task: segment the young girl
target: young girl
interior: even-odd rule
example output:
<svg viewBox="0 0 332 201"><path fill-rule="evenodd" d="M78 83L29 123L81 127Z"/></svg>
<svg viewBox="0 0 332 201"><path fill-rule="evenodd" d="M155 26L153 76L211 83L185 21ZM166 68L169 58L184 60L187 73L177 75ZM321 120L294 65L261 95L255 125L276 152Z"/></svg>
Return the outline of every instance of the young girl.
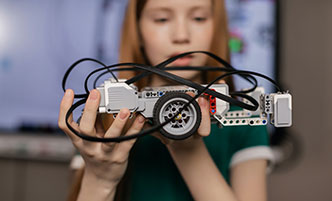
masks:
<svg viewBox="0 0 332 201"><path fill-rule="evenodd" d="M79 180L76 191L77 194L69 199L74 200L146 200L193 200L204 201L222 200L261 201L266 200L266 172L267 162L272 157L268 144L268 135L265 127L256 127L244 126L219 128L211 123L208 108L208 101L203 98L198 99L202 114L202 121L196 134L188 139L180 141L169 140L158 134L143 137L139 139L117 143L98 143L85 141L70 132L65 123L65 115L73 102L73 91L68 88L61 103L59 118L59 127L65 131L84 159L84 170ZM155 65L171 57L184 52L196 50L209 51L225 59L230 58L227 46L228 36L225 6L223 0L130 0L127 10L124 23L120 53L120 61L140 63ZM107 116L97 117L97 110L100 99L100 95L97 90L92 90L86 103L84 111L79 126L70 118L70 123L76 130L88 135L100 137L114 137L136 133L143 128L145 120L141 115L137 115L133 122L125 129L130 114L128 109L123 108L113 121L111 117ZM173 62L170 66L215 66L218 65L202 54L194 54ZM177 75L204 84L221 75L217 73L201 73L194 71L171 71ZM140 88L147 86L153 86L172 85L169 81L158 76L153 75L135 84ZM118 75L122 78L130 78L135 74L127 72ZM233 89L232 79L227 79L226 83Z"/></svg>

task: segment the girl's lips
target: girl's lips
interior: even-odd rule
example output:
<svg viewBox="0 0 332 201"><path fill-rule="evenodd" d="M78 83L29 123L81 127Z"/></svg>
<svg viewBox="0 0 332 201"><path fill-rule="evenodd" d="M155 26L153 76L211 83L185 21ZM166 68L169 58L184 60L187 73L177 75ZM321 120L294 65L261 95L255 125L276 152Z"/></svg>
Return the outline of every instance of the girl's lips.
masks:
<svg viewBox="0 0 332 201"><path fill-rule="evenodd" d="M172 63L173 66L189 66L193 57L192 55L188 55L184 57L182 57L177 59L173 62ZM175 53L177 54L174 54L170 57L172 57L176 56L182 53Z"/></svg>
<svg viewBox="0 0 332 201"><path fill-rule="evenodd" d="M173 62L172 63L173 66L189 66L190 62L191 64L192 57L181 57L183 58L179 58Z"/></svg>

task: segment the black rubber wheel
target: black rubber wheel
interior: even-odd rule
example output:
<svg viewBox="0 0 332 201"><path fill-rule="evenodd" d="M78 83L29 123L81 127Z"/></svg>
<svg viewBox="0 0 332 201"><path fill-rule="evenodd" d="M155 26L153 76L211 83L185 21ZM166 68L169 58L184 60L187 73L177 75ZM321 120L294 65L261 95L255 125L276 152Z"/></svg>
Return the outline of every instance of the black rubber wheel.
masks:
<svg viewBox="0 0 332 201"><path fill-rule="evenodd" d="M160 133L166 137L171 139L178 140L186 139L196 132L200 124L201 120L201 111L199 106L197 102L193 101L187 108L183 109L181 113L173 120L160 129ZM190 95L180 92L169 92L159 98L159 99L156 103L153 110L153 118L155 124L160 124L166 121L175 115L179 110L181 108L192 98Z"/></svg>

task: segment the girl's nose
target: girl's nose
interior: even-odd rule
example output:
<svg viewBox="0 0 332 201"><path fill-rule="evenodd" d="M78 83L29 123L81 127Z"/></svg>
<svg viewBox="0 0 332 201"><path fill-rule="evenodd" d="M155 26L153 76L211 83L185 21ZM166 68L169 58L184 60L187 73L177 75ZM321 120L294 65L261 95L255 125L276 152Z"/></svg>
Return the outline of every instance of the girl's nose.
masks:
<svg viewBox="0 0 332 201"><path fill-rule="evenodd" d="M188 29L189 29L186 20L182 19L178 19L175 23L175 25L173 29L173 43L176 44L185 44L190 43L190 33Z"/></svg>

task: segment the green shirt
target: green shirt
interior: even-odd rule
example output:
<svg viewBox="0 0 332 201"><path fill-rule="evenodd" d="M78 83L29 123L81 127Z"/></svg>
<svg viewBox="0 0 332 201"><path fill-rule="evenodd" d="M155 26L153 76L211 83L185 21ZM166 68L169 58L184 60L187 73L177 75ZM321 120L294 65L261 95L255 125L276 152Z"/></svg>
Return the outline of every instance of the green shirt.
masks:
<svg viewBox="0 0 332 201"><path fill-rule="evenodd" d="M128 189L130 197L129 201L151 201L155 200L162 201L188 201L193 199L189 191L171 157L166 147L157 139L151 136L147 136L139 139L132 150L130 161L130 185ZM210 136L204 138L205 143L214 161L227 182L230 183L230 166L233 155L247 148L262 146L268 146L269 137L265 126L239 126L218 128L217 125L212 125Z"/></svg>

